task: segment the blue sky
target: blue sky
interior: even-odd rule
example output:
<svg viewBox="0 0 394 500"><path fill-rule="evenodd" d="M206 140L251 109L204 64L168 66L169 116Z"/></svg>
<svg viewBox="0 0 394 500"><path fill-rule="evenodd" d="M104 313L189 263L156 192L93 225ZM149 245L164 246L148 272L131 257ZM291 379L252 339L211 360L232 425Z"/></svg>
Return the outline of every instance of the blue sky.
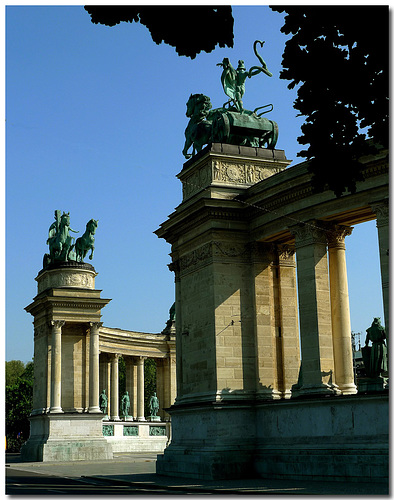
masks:
<svg viewBox="0 0 394 500"><path fill-rule="evenodd" d="M83 232L87 221L92 218L99 219L93 263L97 272L96 287L102 290L101 297L113 299L103 311L104 326L154 333L164 328L174 297L174 281L172 273L168 270L170 246L153 233L181 201L181 183L176 177L185 160L183 156L186 102L191 93L203 93L209 96L214 107L219 107L227 100L220 83L221 68L215 65L227 56L235 66L242 58L247 68L257 64L252 47L255 39L266 40L261 53L274 77L258 75L247 81L243 107L251 109L273 102L274 110L269 116L279 124L278 149L284 149L293 166L303 160L295 155L303 148L297 142L303 120L292 107L297 92L286 89L288 82L279 79L283 50L287 37L280 32L284 16L264 6L237 6L233 8L235 41L234 48L218 48L210 54L202 53L193 60L178 56L172 46L154 44L145 26L123 23L112 28L92 24L86 11L81 6L7 6L6 12L6 360L17 359L27 362L33 357L33 318L23 310L33 299L37 292L35 278L42 267L42 259L48 248L46 244L48 229L54 218L54 210L70 211L72 229ZM376 224L372 222L357 226L346 242L352 330L363 333L375 316L383 316Z"/></svg>

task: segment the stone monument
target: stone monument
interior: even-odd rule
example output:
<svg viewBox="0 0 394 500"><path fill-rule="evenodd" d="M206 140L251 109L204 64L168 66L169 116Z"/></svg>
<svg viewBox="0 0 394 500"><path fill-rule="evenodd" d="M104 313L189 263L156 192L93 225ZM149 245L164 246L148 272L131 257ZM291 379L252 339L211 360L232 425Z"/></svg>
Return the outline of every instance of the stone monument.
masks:
<svg viewBox="0 0 394 500"><path fill-rule="evenodd" d="M158 474L211 480L253 477L336 480L346 478L369 481L388 477L388 394L359 396L354 381L351 344L351 332L344 238L351 233L351 224L373 219L373 203L388 197L388 161L386 157L367 159L368 185L359 182L356 194L339 201L331 192L314 193L306 161L291 168L283 150L275 149L278 130L276 123L243 108L245 78L255 75L254 69L247 70L241 61L236 71L225 58L223 62L222 84L229 101L213 111L210 99L202 94L192 94L187 104L188 123L183 153L187 159L178 175L183 187L182 201L155 233L171 245L169 269L175 273L176 346L177 393L175 403L167 410L172 419L171 443L157 459L156 470ZM381 255L387 260L388 232L378 228L382 236ZM259 73L267 74L266 64L261 61Z"/></svg>
<svg viewBox="0 0 394 500"><path fill-rule="evenodd" d="M97 221L93 219L87 223L86 231L74 244L74 238L68 233L77 231L70 229L70 214L55 210L55 222L50 226L47 242L50 252L43 257L43 268L37 275L38 293L31 304L25 308L34 318L34 371L33 408L30 418L30 437L21 450L22 459L26 461L45 461L88 460L112 458L112 449L102 436L102 420L104 416L100 408L99 397L99 335L101 310L111 300L100 298L101 291L95 289L96 272L93 266L82 261L89 249L93 257L94 237Z"/></svg>

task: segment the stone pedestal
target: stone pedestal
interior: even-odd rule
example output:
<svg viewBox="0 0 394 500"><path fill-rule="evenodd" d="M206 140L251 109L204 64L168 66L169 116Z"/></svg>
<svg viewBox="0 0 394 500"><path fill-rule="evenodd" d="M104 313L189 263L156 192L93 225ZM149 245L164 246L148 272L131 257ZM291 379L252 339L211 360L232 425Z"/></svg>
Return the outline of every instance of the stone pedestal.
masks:
<svg viewBox="0 0 394 500"><path fill-rule="evenodd" d="M160 422L161 420L160 416L148 416L147 419L148 422Z"/></svg>
<svg viewBox="0 0 394 500"><path fill-rule="evenodd" d="M64 414L57 414L35 415L30 417L30 438L21 448L21 458L25 461L51 461L98 460L113 459L112 447L103 436L102 429L102 415L94 414Z"/></svg>

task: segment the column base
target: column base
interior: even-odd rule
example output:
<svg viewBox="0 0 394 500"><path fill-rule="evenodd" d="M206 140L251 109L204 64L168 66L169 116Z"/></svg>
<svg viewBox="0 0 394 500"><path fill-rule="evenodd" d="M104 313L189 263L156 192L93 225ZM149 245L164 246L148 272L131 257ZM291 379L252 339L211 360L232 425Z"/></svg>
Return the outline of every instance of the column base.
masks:
<svg viewBox="0 0 394 500"><path fill-rule="evenodd" d="M136 420L140 422L145 422L146 421L145 417L137 417L137 419Z"/></svg>
<svg viewBox="0 0 394 500"><path fill-rule="evenodd" d="M49 413L54 414L64 413L64 412L61 407L52 407L50 408L49 409Z"/></svg>
<svg viewBox="0 0 394 500"><path fill-rule="evenodd" d="M310 385L293 386L292 397L313 396L322 396L326 395L329 396L336 395L340 395L341 391L339 390L337 385L333 384L312 384Z"/></svg>
<svg viewBox="0 0 394 500"><path fill-rule="evenodd" d="M100 406L91 406L93 407L89 407L88 412L89 413L102 413L99 407Z"/></svg>
<svg viewBox="0 0 394 500"><path fill-rule="evenodd" d="M346 395L357 394L358 390L357 391L357 387L354 383L351 383L347 384L339 385L339 390L340 390L342 395Z"/></svg>

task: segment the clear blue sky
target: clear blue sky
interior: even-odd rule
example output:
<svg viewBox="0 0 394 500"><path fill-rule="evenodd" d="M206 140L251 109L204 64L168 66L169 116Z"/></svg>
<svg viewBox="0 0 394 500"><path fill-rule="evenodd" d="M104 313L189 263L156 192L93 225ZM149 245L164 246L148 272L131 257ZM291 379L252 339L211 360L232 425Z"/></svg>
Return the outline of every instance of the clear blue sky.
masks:
<svg viewBox="0 0 394 500"><path fill-rule="evenodd" d="M164 328L174 297L174 276L168 269L170 246L153 233L181 201L181 184L175 175L182 169L186 102L191 93L203 93L210 96L213 107L220 107L226 100L220 81L221 68L215 65L227 56L234 65L242 58L248 68L258 63L252 49L254 39L266 40L262 54L273 76L258 75L247 81L244 105L247 110L273 102L274 110L269 116L279 124L278 149L284 149L293 165L303 160L295 155L303 148L297 142L302 121L292 106L296 93L287 89L288 82L278 79L286 36L280 33L284 15L272 12L267 6L237 6L233 8L235 41L234 48L218 48L210 54L202 53L193 60L178 56L172 46L154 44L146 28L138 24L121 24L112 28L92 24L86 11L80 6L7 6L6 11L6 360L17 359L27 362L33 357L33 318L23 310L37 293L35 278L42 267L42 259L48 248L46 244L48 229L54 218L54 210L70 211L72 228L82 233L89 218L99 219L93 264L97 272L96 287L102 290L102 297L113 299L104 310L102 319L105 326L152 333L159 332ZM347 238L347 258L352 330L365 332L375 315L383 317L376 224L372 222L355 227L353 235Z"/></svg>

